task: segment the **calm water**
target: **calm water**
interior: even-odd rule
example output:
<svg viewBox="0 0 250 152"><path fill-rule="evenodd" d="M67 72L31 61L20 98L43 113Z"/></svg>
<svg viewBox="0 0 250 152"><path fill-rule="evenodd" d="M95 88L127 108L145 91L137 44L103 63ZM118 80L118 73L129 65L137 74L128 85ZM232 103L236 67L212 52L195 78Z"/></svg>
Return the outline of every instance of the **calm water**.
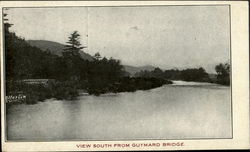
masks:
<svg viewBox="0 0 250 152"><path fill-rule="evenodd" d="M7 132L9 140L107 140L146 139L168 139L201 138L231 138L231 111L230 88L223 86L205 83L203 84L197 83L176 81L174 85L167 85L155 89L144 91L137 91L133 93L106 94L98 97L94 96L80 96L77 100L71 101L50 99L45 102L40 102L34 105L27 105L21 104L12 106L8 109L7 122Z"/></svg>

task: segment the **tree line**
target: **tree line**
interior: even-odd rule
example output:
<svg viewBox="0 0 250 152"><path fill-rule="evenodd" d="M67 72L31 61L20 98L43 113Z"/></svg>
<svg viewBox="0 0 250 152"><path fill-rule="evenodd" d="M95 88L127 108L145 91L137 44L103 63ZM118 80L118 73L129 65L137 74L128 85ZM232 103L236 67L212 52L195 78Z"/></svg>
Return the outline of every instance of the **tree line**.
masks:
<svg viewBox="0 0 250 152"><path fill-rule="evenodd" d="M193 81L202 82L206 82L210 81L208 74L202 67L200 68L193 68L182 70L174 69L166 70L164 71L159 68L156 68L152 71L142 71L135 74L135 76L142 77L152 77L168 79L175 80Z"/></svg>
<svg viewBox="0 0 250 152"><path fill-rule="evenodd" d="M183 70L175 69L163 70L158 67L151 71L145 70L135 73L135 77L150 77L166 79L171 80L179 80L188 81L205 82L216 83L224 85L230 85L230 65L227 63L221 63L215 66L215 71L217 72L216 77L215 79L210 77L208 73L206 72L204 68L200 67L201 68L188 68Z"/></svg>

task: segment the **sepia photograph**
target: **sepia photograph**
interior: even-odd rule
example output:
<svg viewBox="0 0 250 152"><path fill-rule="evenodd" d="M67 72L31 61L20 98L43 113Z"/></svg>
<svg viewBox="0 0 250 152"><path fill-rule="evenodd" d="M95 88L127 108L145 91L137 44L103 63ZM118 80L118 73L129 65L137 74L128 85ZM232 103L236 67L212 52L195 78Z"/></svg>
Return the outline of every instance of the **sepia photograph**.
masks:
<svg viewBox="0 0 250 152"><path fill-rule="evenodd" d="M2 110L4 125L4 138L7 143L24 142L79 142L74 146L80 150L86 150L86 148L111 148L180 147L188 145L185 141L193 140L216 141L227 141L233 140L240 135L234 131L239 128L233 124L240 120L234 118L237 99L233 89L241 84L233 80L240 76L245 77L244 73L236 75L238 59L232 49L235 39L232 39L232 7L228 4L183 5L122 5L50 6L2 7L2 70ZM80 141L89 142L100 141L98 145L82 145ZM107 141L119 142L119 144L101 144ZM145 143L135 143L142 141Z"/></svg>

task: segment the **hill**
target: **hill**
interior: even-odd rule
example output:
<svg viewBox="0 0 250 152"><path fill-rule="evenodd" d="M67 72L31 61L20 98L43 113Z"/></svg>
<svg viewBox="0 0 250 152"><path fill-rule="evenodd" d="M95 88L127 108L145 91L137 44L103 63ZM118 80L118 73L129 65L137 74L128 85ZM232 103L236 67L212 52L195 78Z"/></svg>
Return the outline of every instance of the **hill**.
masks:
<svg viewBox="0 0 250 152"><path fill-rule="evenodd" d="M155 69L155 67L150 65L137 67L128 65L123 65L126 72L129 72L133 77L135 73L138 72L142 71L143 70L151 71Z"/></svg>
<svg viewBox="0 0 250 152"><path fill-rule="evenodd" d="M45 51L49 50L52 54L60 56L62 56L63 48L64 50L64 45L60 43L51 41L43 40L27 40L28 44L32 46L36 47L44 51ZM144 70L151 71L155 69L155 67L150 65L137 67L136 66L124 65L124 67L125 71L130 73L131 76L134 76L135 73ZM86 60L93 61L93 57L90 55L82 51L81 50L80 54L82 58Z"/></svg>
<svg viewBox="0 0 250 152"><path fill-rule="evenodd" d="M28 40L27 42L32 46L34 46L38 48L39 48L44 51L48 50L53 54L60 56L62 56L62 54L64 46L63 44L56 42L44 40ZM86 60L92 61L93 59L94 58L90 55L82 51L80 52L79 52L82 58Z"/></svg>

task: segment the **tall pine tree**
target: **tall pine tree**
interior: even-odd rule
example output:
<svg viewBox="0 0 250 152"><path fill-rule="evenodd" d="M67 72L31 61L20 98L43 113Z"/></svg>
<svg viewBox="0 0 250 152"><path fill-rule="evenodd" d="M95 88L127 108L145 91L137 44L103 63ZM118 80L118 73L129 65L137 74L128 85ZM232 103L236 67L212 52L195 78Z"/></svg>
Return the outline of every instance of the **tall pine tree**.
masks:
<svg viewBox="0 0 250 152"><path fill-rule="evenodd" d="M66 65L65 66L66 73L65 74L66 78L71 79L79 80L81 74L83 69L84 62L80 55L79 50L80 52L83 48L87 48L86 47L82 47L80 41L80 33L79 35L77 31L74 31L70 36L68 41L66 42L67 44L64 49L63 54L63 58Z"/></svg>
<svg viewBox="0 0 250 152"><path fill-rule="evenodd" d="M63 53L64 57L65 55L68 56L66 55L74 56L78 56L80 55L79 52L80 51L84 48L85 48L87 47L82 47L80 41L80 34L77 33L79 32L75 31L70 35L72 36L68 37L69 39L66 43L68 44L66 45L65 46Z"/></svg>

